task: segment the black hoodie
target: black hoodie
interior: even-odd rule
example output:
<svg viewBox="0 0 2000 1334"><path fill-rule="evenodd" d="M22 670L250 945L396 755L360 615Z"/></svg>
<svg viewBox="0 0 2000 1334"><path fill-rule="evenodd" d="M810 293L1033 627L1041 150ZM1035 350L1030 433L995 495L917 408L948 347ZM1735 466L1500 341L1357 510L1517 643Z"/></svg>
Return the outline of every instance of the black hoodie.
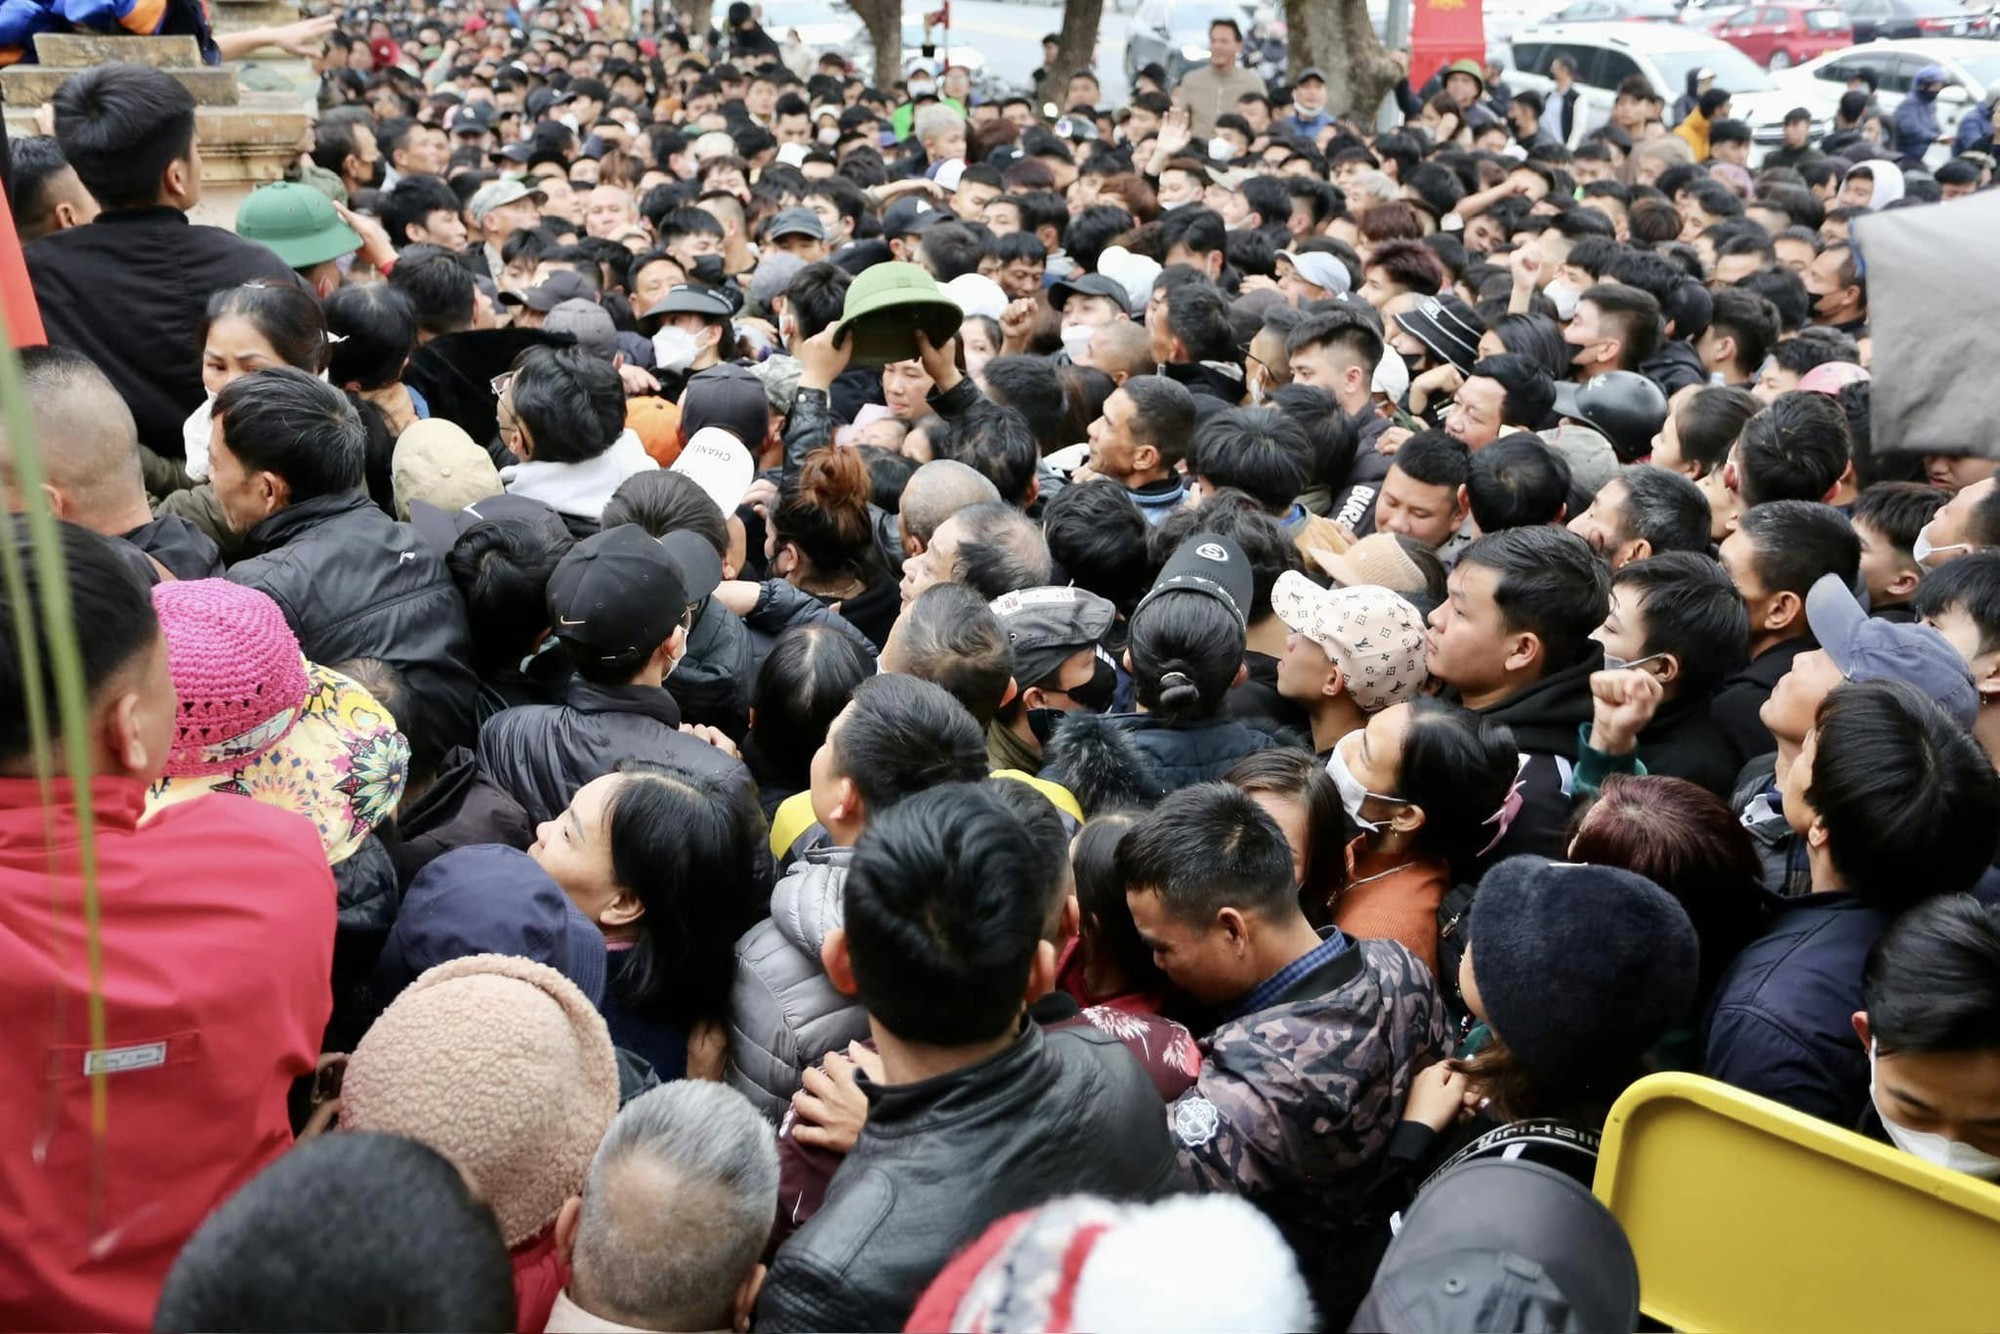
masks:
<svg viewBox="0 0 2000 1334"><path fill-rule="evenodd" d="M1663 342L1657 352L1639 366L1640 373L1653 380L1668 397L1689 385L1709 385L1709 371L1687 341L1671 339Z"/></svg>
<svg viewBox="0 0 2000 1334"><path fill-rule="evenodd" d="M1522 760L1517 782L1522 804L1503 838L1482 860L1488 866L1513 855L1534 854L1562 861L1565 857L1580 727L1593 717L1588 677L1602 667L1602 649L1591 640L1575 661L1477 713L1510 727ZM1444 697L1461 703L1456 689L1448 689Z"/></svg>

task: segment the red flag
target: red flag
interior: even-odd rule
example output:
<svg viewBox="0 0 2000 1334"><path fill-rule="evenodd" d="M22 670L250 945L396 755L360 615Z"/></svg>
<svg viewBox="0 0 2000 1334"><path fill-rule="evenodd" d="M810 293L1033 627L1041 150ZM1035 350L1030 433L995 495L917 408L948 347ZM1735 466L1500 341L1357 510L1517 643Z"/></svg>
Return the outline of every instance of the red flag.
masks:
<svg viewBox="0 0 2000 1334"><path fill-rule="evenodd" d="M25 264L17 232L4 193L0 193L0 307L4 307L7 329L11 344L17 348L44 344L47 340Z"/></svg>
<svg viewBox="0 0 2000 1334"><path fill-rule="evenodd" d="M1420 89L1443 65L1469 57L1484 66L1485 54L1482 0L1415 0L1411 39L1411 85Z"/></svg>
<svg viewBox="0 0 2000 1334"><path fill-rule="evenodd" d="M926 13L923 21L926 28L939 27L948 27L950 22L950 13L948 0L946 4L937 11Z"/></svg>

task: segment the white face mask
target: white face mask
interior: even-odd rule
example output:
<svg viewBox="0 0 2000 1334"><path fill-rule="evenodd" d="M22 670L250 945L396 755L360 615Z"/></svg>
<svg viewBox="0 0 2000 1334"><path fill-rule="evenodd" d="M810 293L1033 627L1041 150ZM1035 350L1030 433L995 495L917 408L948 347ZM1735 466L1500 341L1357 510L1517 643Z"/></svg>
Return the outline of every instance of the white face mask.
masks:
<svg viewBox="0 0 2000 1334"><path fill-rule="evenodd" d="M818 130L816 136L819 143L825 146L831 147L838 144L840 137L840 130L836 127L829 127Z"/></svg>
<svg viewBox="0 0 2000 1334"><path fill-rule="evenodd" d="M1094 326L1082 325L1071 325L1062 327L1060 338L1063 348L1073 363L1077 362L1087 354L1096 330Z"/></svg>
<svg viewBox="0 0 2000 1334"><path fill-rule="evenodd" d="M1631 660L1624 659L1613 654L1606 650L1603 655L1604 666L1603 670L1610 671L1630 670L1651 662L1664 660L1671 655L1664 653L1658 653Z"/></svg>
<svg viewBox="0 0 2000 1334"><path fill-rule="evenodd" d="M935 88L931 85L912 82L909 86L909 94L912 101L921 97L935 95Z"/></svg>
<svg viewBox="0 0 2000 1334"><path fill-rule="evenodd" d="M1365 801L1371 797L1394 804L1408 804L1400 799L1370 792L1352 772L1344 757L1345 737L1331 751L1327 764L1327 771L1335 783L1344 809L1356 826L1370 833L1380 832L1387 822L1370 822L1360 815Z"/></svg>
<svg viewBox="0 0 2000 1334"><path fill-rule="evenodd" d="M1211 159L1220 162L1228 161L1236 157L1236 150L1232 142L1218 136L1211 139L1208 146Z"/></svg>
<svg viewBox="0 0 2000 1334"><path fill-rule="evenodd" d="M653 337L656 369L678 372L689 368L699 352L699 345L694 335L685 329L677 326L664 326Z"/></svg>
<svg viewBox="0 0 2000 1334"><path fill-rule="evenodd" d="M1582 294L1581 291L1559 282L1551 281L1543 291L1551 302L1560 321L1567 322L1573 318Z"/></svg>
<svg viewBox="0 0 2000 1334"><path fill-rule="evenodd" d="M1934 544L1930 535L1931 524L1927 523L1919 532L1913 542L1912 555L1915 562L1921 566L1927 564L1931 556L1938 553L1968 550L1973 546L1969 543L1955 543L1939 546Z"/></svg>
<svg viewBox="0 0 2000 1334"><path fill-rule="evenodd" d="M1875 1078L1877 1052L1875 1043L1870 1041L1870 1092L1885 1130L1896 1147L1909 1154L1935 1166L1989 1181L2000 1181L2000 1158L1969 1144L1934 1133L1914 1131L1898 1124L1883 1110Z"/></svg>

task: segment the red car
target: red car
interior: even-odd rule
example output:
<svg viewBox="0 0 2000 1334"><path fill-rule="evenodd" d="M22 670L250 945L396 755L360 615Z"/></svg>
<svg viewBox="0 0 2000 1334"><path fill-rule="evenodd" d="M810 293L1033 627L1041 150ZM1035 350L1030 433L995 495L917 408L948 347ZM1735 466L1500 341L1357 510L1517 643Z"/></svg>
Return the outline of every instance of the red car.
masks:
<svg viewBox="0 0 2000 1334"><path fill-rule="evenodd" d="M1709 27L1713 35L1772 69L1786 68L1854 44L1853 31L1843 9L1833 5L1806 3L1755 4L1726 15Z"/></svg>

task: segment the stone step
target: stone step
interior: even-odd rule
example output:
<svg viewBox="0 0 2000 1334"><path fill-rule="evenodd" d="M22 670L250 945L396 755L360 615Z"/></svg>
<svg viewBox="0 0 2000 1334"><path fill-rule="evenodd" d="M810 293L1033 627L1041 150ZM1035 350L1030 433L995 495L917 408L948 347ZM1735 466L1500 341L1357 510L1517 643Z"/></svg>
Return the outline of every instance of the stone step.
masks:
<svg viewBox="0 0 2000 1334"><path fill-rule="evenodd" d="M200 68L203 64L195 38L189 35L159 36L114 35L71 33L41 33L32 39L39 63L44 67L71 70L89 68L103 63L122 62L164 69Z"/></svg>
<svg viewBox="0 0 2000 1334"><path fill-rule="evenodd" d="M9 105L34 107L50 100L64 80L79 70L75 68L18 64L0 70L0 95ZM187 68L165 67L165 71L190 92L199 107L231 107L238 104L240 96L235 71L223 66L202 66L198 62ZM136 45L159 39L133 38L130 43Z"/></svg>

